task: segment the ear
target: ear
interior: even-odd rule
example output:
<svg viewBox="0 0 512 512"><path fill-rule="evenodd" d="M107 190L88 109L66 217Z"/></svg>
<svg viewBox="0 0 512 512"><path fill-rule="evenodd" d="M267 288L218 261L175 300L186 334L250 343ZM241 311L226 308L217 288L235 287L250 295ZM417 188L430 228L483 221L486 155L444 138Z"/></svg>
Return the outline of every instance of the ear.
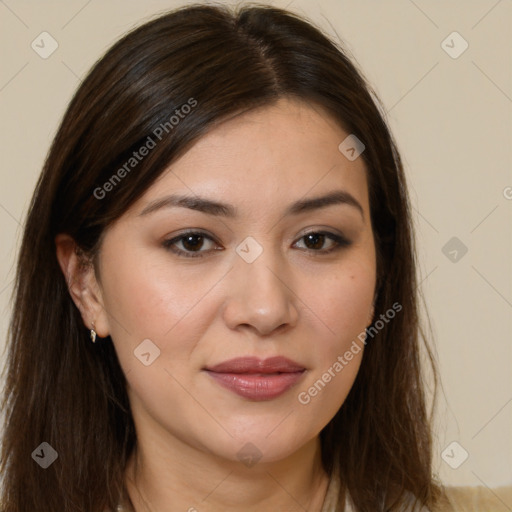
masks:
<svg viewBox="0 0 512 512"><path fill-rule="evenodd" d="M99 337L107 337L109 333L108 317L103 304L102 292L96 277L92 262L86 258L80 250L72 237L66 234L58 234L55 239L57 259L68 284L68 289L72 299L80 312L85 326L89 329L94 329Z"/></svg>

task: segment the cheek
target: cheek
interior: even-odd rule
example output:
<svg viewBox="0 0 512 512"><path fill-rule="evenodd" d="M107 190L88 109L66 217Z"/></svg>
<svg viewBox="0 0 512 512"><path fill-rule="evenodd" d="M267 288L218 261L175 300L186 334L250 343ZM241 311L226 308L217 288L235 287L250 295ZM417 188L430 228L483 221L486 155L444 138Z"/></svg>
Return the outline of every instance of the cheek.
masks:
<svg viewBox="0 0 512 512"><path fill-rule="evenodd" d="M364 330L371 320L371 314L375 284L375 270L371 267L358 264L348 266L338 273L331 272L329 276L325 276L324 283L318 293L310 295L311 299L311 309L317 312L333 338L341 342L352 338Z"/></svg>
<svg viewBox="0 0 512 512"><path fill-rule="evenodd" d="M363 258L348 261L336 271L332 271L317 282L321 284L318 293L310 294L309 305L319 319L314 320L318 328L314 330L314 368L306 383L306 387L302 387L300 391L307 392L302 401L299 396L299 403L310 400L316 402L313 408L322 405L326 410L317 413L328 419L329 414L334 415L345 399L356 377L362 360L364 349L365 331L370 322L375 285L375 266L370 258ZM319 329L325 334L320 336Z"/></svg>
<svg viewBox="0 0 512 512"><path fill-rule="evenodd" d="M191 279L177 278L176 273L169 265L139 261L127 257L123 262L111 266L105 274L104 285L105 308L107 312L110 332L120 363L126 375L130 375L132 380L131 385L142 394L149 394L149 398L159 396L174 383L163 369L170 369L179 378L189 363L189 357L197 343L203 336L214 314L206 293L212 285L210 278L200 279ZM149 353L151 364L145 367L143 354Z"/></svg>
<svg viewBox="0 0 512 512"><path fill-rule="evenodd" d="M128 332L137 337L153 337L161 340L180 323L199 304L214 281L214 276L203 275L198 277L188 273L187 278L164 260L141 255L141 257L128 257L109 268L105 280L105 307L110 316L110 324L113 333L125 334Z"/></svg>
<svg viewBox="0 0 512 512"><path fill-rule="evenodd" d="M371 268L354 265L348 272L344 271L330 277L326 282L323 293L315 294L311 300L311 309L315 308L321 321L316 321L318 327L326 335L319 335L318 329L314 329L314 350L312 354L313 367L311 373L296 394L296 400L304 422L311 431L319 431L331 420L342 405L351 389L361 365L364 349L365 330L368 323L373 299L375 279Z"/></svg>

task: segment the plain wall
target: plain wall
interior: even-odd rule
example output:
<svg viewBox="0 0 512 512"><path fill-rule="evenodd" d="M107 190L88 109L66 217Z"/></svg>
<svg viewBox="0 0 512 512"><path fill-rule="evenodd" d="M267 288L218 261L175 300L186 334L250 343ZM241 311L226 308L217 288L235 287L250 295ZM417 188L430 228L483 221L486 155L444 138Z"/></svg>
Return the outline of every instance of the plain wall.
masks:
<svg viewBox="0 0 512 512"><path fill-rule="evenodd" d="M276 1L268 3L306 15L334 37L340 36L381 98L406 166L417 229L420 280L434 331L443 387L439 400L435 450L437 471L447 484L494 486L512 484L512 173L511 143L512 123L512 1L454 1L448 2L394 0L383 2L368 0ZM16 253L27 208L48 148L65 108L83 76L110 45L126 31L158 13L188 2L164 1L46 1L8 0L0 3L0 106L2 153L0 201L0 308L0 351L4 350ZM30 46L43 30L49 32L60 46L48 59L42 59ZM455 440L470 456L458 469L452 469L440 455ZM455 59L444 50L442 44L453 55L464 46L459 36L448 36L456 30L470 46ZM460 457L460 448L455 448L450 457Z"/></svg>

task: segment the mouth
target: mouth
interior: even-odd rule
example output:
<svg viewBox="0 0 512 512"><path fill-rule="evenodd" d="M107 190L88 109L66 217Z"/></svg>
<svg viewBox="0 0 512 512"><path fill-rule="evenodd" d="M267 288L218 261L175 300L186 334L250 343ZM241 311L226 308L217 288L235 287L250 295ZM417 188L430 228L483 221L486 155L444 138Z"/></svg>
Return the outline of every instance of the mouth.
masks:
<svg viewBox="0 0 512 512"><path fill-rule="evenodd" d="M245 357L232 359L213 366L205 367L204 371L219 385L242 397L255 401L271 400L282 395L301 380L306 370L305 367L285 357L278 356L263 360L252 357Z"/></svg>

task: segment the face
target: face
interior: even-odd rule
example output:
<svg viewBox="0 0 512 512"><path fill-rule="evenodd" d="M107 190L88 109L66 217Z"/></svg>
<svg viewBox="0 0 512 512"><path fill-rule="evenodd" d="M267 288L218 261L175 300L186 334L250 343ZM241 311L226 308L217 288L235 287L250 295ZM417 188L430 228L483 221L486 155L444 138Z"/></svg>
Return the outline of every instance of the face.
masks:
<svg viewBox="0 0 512 512"><path fill-rule="evenodd" d="M159 433L161 438L225 459L236 461L247 442L265 461L275 461L291 455L314 440L344 402L359 368L363 352L358 337L371 321L376 274L375 249L368 202L366 170L361 157L350 162L337 147L348 136L323 110L283 99L273 106L255 110L220 124L177 160L106 233L99 256L99 287L103 311L94 320L100 337L110 334L128 383L128 391L137 428Z"/></svg>

